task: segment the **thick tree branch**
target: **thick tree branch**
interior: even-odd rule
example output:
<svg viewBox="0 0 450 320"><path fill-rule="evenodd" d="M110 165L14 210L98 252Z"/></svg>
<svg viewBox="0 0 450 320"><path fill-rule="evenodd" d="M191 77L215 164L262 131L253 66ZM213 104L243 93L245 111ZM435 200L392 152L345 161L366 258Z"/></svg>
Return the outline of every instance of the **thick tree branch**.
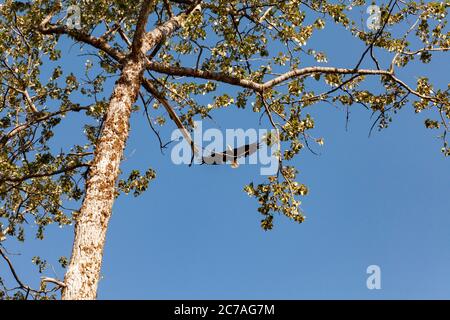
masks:
<svg viewBox="0 0 450 320"><path fill-rule="evenodd" d="M251 89L257 92L262 92L275 86L289 79L310 74L319 73L355 74L362 75L385 75L390 77L396 82L404 87L413 94L424 99L433 100L432 97L425 96L420 94L409 87L402 81L393 75L392 71L382 70L341 68L327 67L309 67L292 70L264 83L260 83L245 79L240 78L224 73L170 65L147 60L147 69L161 73L174 76L186 76L216 81ZM65 34L70 36L79 41L89 44L98 49L103 51L120 63L123 63L125 56L122 52L114 48L105 40L101 38L97 38L83 32L71 29L64 26L47 25L49 19L43 21L39 29L44 34ZM173 17L160 26L145 34L146 39L142 45L142 51L146 52L156 45L166 37L171 35L175 30L179 28L189 15L197 10L201 9L199 5L201 1L197 1L185 12L179 15Z"/></svg>
<svg viewBox="0 0 450 320"><path fill-rule="evenodd" d="M242 87L252 89L256 91L261 91L261 86L259 83L249 80L240 78L221 72L207 71L185 67L176 66L152 61L147 64L147 69L153 71L164 74L175 76L185 76L204 79L207 80L212 80Z"/></svg>
<svg viewBox="0 0 450 320"><path fill-rule="evenodd" d="M145 30L147 23L148 18L151 10L156 2L153 0L143 0L137 23L136 25L136 29L133 40L131 48L131 56L135 56L139 54L143 48L144 41L146 40L146 34Z"/></svg>
<svg viewBox="0 0 450 320"><path fill-rule="evenodd" d="M275 78L264 83L261 83L233 76L226 73L210 71L170 65L157 62L149 62L146 69L173 76L185 76L217 81L250 89L260 92L271 88L285 81L297 77L317 73L325 74L329 73L344 74L373 75L390 75L390 71L366 69L358 69L327 67L314 66L291 70Z"/></svg>
<svg viewBox="0 0 450 320"><path fill-rule="evenodd" d="M433 97L421 94L410 87L403 81L395 76L392 70L359 69L314 66L298 69L294 69L266 82L262 83L240 78L221 72L207 71L185 67L175 66L157 62L148 62L147 69L153 71L164 74L174 76L183 76L215 81L250 89L256 92L262 92L293 78L319 73L324 74L361 75L377 75L390 77L394 81L419 98L435 101L437 100Z"/></svg>
<svg viewBox="0 0 450 320"><path fill-rule="evenodd" d="M0 183L9 182L18 182L20 183L26 180L34 178L39 178L52 176L71 171L83 167L89 167L89 164L85 163L81 163L69 166L50 172L40 172L27 175L20 177L4 177L4 176L0 178Z"/></svg>
<svg viewBox="0 0 450 320"><path fill-rule="evenodd" d="M180 14L171 18L162 24L146 34L146 40L142 48L142 52L146 53L148 51L167 37L171 36L178 28L180 28L189 16L191 14L198 10L201 10L200 1L196 1L187 11Z"/></svg>
<svg viewBox="0 0 450 320"><path fill-rule="evenodd" d="M118 50L114 48L103 38L98 38L90 35L82 31L71 29L65 26L47 25L40 24L39 30L42 34L51 35L59 35L64 34L69 36L73 38L78 41L88 44L104 52L117 61L121 63L125 60L125 55Z"/></svg>
<svg viewBox="0 0 450 320"><path fill-rule="evenodd" d="M300 69L295 69L285 73L277 77L262 84L262 90L269 89L285 81L296 77L318 73L323 74L347 74L370 75L390 75L389 71L382 70L364 69L352 69L346 68L324 67L315 66L313 67L307 67Z"/></svg>

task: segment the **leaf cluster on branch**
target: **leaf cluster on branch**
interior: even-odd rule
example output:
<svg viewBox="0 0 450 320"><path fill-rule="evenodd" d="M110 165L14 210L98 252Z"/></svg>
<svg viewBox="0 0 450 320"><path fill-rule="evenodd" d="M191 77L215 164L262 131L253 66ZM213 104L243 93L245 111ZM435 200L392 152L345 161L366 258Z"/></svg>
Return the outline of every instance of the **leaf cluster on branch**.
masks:
<svg viewBox="0 0 450 320"><path fill-rule="evenodd" d="M360 107L367 109L376 116L372 127L386 128L397 111L404 107L412 107L418 113L427 111L426 128L441 130L443 155L450 156L450 148L446 139L450 117L449 86L441 88L425 76L407 80L401 77L402 70L415 63L429 64L436 55L447 55L450 43L447 21L449 2L393 0L380 4L382 26L377 30L368 30L360 20L368 2L361 0L338 2L319 0L243 0L211 1L185 0L143 1L149 17L150 31L145 30L146 19L136 1L126 0L69 1L53 0L18 1L6 0L0 8L0 241L9 238L25 239L25 224L34 223L38 226L35 236L41 239L48 224L68 225L76 220L78 203L84 196L86 179L108 106L108 83L117 77L128 58L143 59L146 71L141 83L140 102L133 111L144 108L151 128L156 134L163 149L166 145L154 126L166 124L180 128L188 142L192 142L190 134L196 119L212 119L216 110L233 107L250 108L278 133L280 143L278 173L265 182L247 185L244 191L257 199L262 217L261 226L266 230L273 228L274 215L279 213L297 222L304 222L300 198L308 193L307 186L296 181L297 170L289 163L303 150L315 143L322 145L324 139L312 137L310 131L317 125L307 109L323 103L343 105L345 109ZM334 52L324 52L310 44L311 38L323 36L331 27L350 34L365 47L358 59L339 66L331 64ZM156 175L149 167L143 175L136 169L117 183L117 192L141 194ZM60 50L65 42L78 49L90 60L73 72L62 61L70 52ZM82 131L74 134L68 146L55 141L67 125L76 121L82 124ZM66 9L72 5L80 6L81 28L69 28ZM11 298L25 298L32 291L37 299L45 290L32 290L17 278L19 284ZM0 279L0 297L7 297L10 291ZM5 251L0 247L2 256L10 263ZM144 47L141 53L133 49Z"/></svg>

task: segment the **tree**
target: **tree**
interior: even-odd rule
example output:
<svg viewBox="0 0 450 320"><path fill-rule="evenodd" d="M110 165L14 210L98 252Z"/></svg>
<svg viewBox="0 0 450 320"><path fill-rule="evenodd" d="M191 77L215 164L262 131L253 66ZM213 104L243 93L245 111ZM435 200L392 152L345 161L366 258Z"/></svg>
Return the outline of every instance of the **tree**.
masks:
<svg viewBox="0 0 450 320"><path fill-rule="evenodd" d="M0 253L18 285L11 291L0 277L0 296L20 298L52 298L60 288L64 299L95 299L99 280L105 237L114 201L121 192L140 195L156 175L150 167L144 174L134 169L128 178L121 177L120 165L129 132L129 116L142 107L149 118L151 104L154 109L163 108L191 146L193 154L200 152L191 137L195 119L210 117L214 110L231 105L241 108L252 106L255 113L265 117L281 142L276 154L279 162L278 172L266 182L244 186L245 191L258 200L262 217L261 226L266 230L272 229L274 214L278 212L299 223L304 221L298 197L307 195L308 187L295 181L297 170L288 163L305 147L309 149L312 142L323 144L323 140L314 138L307 132L314 127L314 120L307 112L307 107L323 102L340 104L347 108L354 105L362 106L378 116L374 125L385 129L398 109L411 106L418 112L429 110L434 115L424 123L429 129L442 129L443 153L447 157L450 153L446 137L450 112L449 88L435 88L427 77L419 77L415 86L398 75L417 58L426 65L436 53L446 54L450 41L445 31L448 3L435 1L423 2L392 0L380 6L370 7L367 26L357 26L362 13L351 11L355 6L365 10L370 3L363 1L331 2L318 0L292 1L257 0L235 1L165 0L131 1L127 0L67 1L54 0L20 1L7 0L0 8L1 95L0 142ZM70 262L61 257L61 263L68 266L64 281L43 277L40 289L33 289L21 281L2 242L11 237L23 242L28 218L38 224L37 237L43 239L46 226L53 223L65 225L75 222L75 235ZM365 47L358 61L351 61L345 66L328 66L326 53L318 52L308 45L309 40L323 28L341 28L360 40ZM84 113L84 137L65 151L52 148L52 141L63 119L75 113ZM57 62L62 58L59 46L64 40L88 49L95 62L87 62L83 72L70 72ZM196 98L201 95L211 96L212 102L205 107ZM222 93L227 84L239 89L234 96ZM111 77L118 77L111 92L105 84ZM33 261L41 268L46 262L37 256ZM68 210L68 203L82 206L78 210ZM51 68L52 72L48 81L41 74ZM156 119L162 124L166 121L161 116Z"/></svg>

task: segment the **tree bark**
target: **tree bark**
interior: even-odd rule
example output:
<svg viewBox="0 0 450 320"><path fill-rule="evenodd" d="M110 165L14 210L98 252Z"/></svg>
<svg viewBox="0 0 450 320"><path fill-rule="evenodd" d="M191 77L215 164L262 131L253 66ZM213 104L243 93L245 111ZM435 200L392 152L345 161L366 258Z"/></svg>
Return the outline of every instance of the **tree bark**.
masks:
<svg viewBox="0 0 450 320"><path fill-rule="evenodd" d="M106 234L114 200L116 183L119 173L119 168L129 131L129 120L133 103L135 103L142 81L143 74L148 60L145 56L146 52L151 49L181 26L189 14L202 8L197 4L193 5L187 12L173 17L150 32L145 32L146 21L154 3L153 1L143 1L131 47L131 52L126 59L108 45L92 38L77 33L73 35L81 37L95 46L108 51L107 53L120 60L123 66L121 75L115 86L108 108L103 128L95 149L94 159L89 170L89 174L86 184L85 197L75 224L75 236L70 263L65 276L65 286L62 291L62 300L95 299L100 275ZM43 32L53 32L58 33L60 29L52 30L43 28Z"/></svg>
<svg viewBox="0 0 450 320"><path fill-rule="evenodd" d="M144 58L138 55L125 62L121 75L116 84L109 105L102 131L96 146L94 157L86 184L86 194L79 213L76 219L74 240L71 258L65 278L65 286L62 292L62 299L66 300L85 299L95 299L100 275L106 234L114 200L116 183L119 173L119 168L129 131L129 122L132 106L136 101L140 86L144 68Z"/></svg>

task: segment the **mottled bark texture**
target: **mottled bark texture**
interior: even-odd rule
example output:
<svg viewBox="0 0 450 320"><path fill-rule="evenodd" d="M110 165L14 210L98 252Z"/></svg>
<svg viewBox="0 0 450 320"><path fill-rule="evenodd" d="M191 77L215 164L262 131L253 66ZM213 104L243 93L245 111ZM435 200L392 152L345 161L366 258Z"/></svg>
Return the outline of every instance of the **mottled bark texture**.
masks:
<svg viewBox="0 0 450 320"><path fill-rule="evenodd" d="M121 160L129 132L129 122L132 106L136 101L142 81L143 73L150 60L144 55L157 44L162 41L180 27L187 17L196 10L200 10L199 6L195 4L184 13L173 17L146 34L145 27L150 11L154 5L154 1L143 1L131 46L131 53L127 56L115 50L102 40L74 31L68 31L64 28L41 27L43 33L66 33L82 41L89 43L105 52L122 64L122 73L116 84L111 97L102 131L95 150L94 160L91 165L86 183L86 194L75 225L75 236L71 258L64 282L65 286L62 292L62 299L68 300L81 299L95 299L100 276L103 253L108 223L112 213L112 208L115 197L115 190Z"/></svg>
<svg viewBox="0 0 450 320"><path fill-rule="evenodd" d="M129 119L132 107L137 98L144 68L144 59L140 58L131 59L125 63L120 77L116 83L107 112L102 132L96 147L94 158L86 184L86 194L75 225L75 236L70 263L65 278L65 287L62 293L62 299L95 299L100 275L105 238L115 196L115 186L119 173L119 168L124 149L129 132Z"/></svg>

